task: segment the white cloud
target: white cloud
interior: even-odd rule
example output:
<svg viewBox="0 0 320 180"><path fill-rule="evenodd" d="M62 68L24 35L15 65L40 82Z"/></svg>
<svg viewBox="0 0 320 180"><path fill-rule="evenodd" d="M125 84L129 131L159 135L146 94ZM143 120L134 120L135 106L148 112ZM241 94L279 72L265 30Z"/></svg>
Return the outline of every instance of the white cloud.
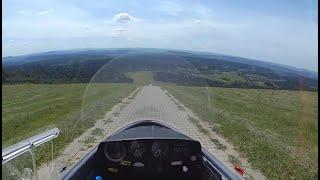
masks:
<svg viewBox="0 0 320 180"><path fill-rule="evenodd" d="M23 14L27 13L23 10L18 11L19 14Z"/></svg>
<svg viewBox="0 0 320 180"><path fill-rule="evenodd" d="M112 36L116 37L124 35L125 31L125 29L121 27L117 28L115 28L112 33Z"/></svg>
<svg viewBox="0 0 320 180"><path fill-rule="evenodd" d="M44 15L49 14L49 11L41 11L40 10L39 15Z"/></svg>
<svg viewBox="0 0 320 180"><path fill-rule="evenodd" d="M140 19L132 16L127 13L123 12L124 13L119 13L115 15L114 14L113 20L114 22L123 23L138 22L143 21Z"/></svg>
<svg viewBox="0 0 320 180"><path fill-rule="evenodd" d="M43 11L41 11L40 10L39 15L46 15L54 12L54 9L51 8L51 9Z"/></svg>
<svg viewBox="0 0 320 180"><path fill-rule="evenodd" d="M197 19L197 20L194 21L195 24L199 24L201 21Z"/></svg>
<svg viewBox="0 0 320 180"><path fill-rule="evenodd" d="M124 28L120 27L118 28L117 28L113 31L117 32L121 32L119 33L124 32Z"/></svg>

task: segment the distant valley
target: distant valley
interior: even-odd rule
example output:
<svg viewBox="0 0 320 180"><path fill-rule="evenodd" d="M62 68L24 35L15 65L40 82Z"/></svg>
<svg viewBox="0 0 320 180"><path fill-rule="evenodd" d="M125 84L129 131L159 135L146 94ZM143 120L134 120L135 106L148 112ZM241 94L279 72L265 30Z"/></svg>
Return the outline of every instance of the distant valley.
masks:
<svg viewBox="0 0 320 180"><path fill-rule="evenodd" d="M89 82L99 69L105 69L103 75L98 82L106 82L119 83L124 82L129 83L133 82L131 77L127 76L127 72L144 71L152 71L156 81L175 83L179 85L194 86L226 87L235 88L253 88L295 90L317 91L318 83L318 77L316 72L306 70L302 70L292 67L238 57L210 53L159 49L90 49L84 50L57 51L12 57L4 57L2 62L3 66L2 79L3 84L34 83L48 84L57 83L85 83Z"/></svg>

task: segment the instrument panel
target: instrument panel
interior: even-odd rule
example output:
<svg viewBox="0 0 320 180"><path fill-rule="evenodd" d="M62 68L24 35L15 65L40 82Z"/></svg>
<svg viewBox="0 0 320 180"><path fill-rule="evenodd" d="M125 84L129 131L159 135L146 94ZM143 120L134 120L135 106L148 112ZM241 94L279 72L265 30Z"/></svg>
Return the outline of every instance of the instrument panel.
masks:
<svg viewBox="0 0 320 180"><path fill-rule="evenodd" d="M160 180L167 179L184 180L188 179L192 180L203 179L222 179L217 170L207 159L208 155L204 156L204 152L199 141L194 140L185 135L178 132L163 124L151 121L141 121L119 130L103 141L73 168L64 176L67 179L99 179L122 180L130 180L134 179L145 180ZM209 158L210 161L216 161Z"/></svg>
<svg viewBox="0 0 320 180"><path fill-rule="evenodd" d="M99 146L101 152L102 149L105 164L109 174L116 173L120 171L128 171L130 168L130 173L135 172L139 173L139 171L146 173L162 173L172 171L177 171L177 167L181 172L186 171L192 166L198 164L202 161L200 153L201 151L201 147L199 143L195 141L181 140L171 139L173 140L153 140L145 139L141 140L129 140L117 141L105 142Z"/></svg>
<svg viewBox="0 0 320 180"><path fill-rule="evenodd" d="M126 155L127 151L124 145L120 142L114 142L112 143L107 143L104 148L104 153L107 159L108 159L113 162L118 162L122 160Z"/></svg>
<svg viewBox="0 0 320 180"><path fill-rule="evenodd" d="M132 140L134 141L126 142L110 142L105 144L104 147L104 154L107 159L113 162L118 162L124 159L128 152L128 156L132 156L134 160L138 160L142 159L143 156L147 149L147 146L150 145L150 147L148 147L153 158L158 158L165 157L167 154L169 148L169 144L165 142L161 141L155 141L150 144L149 142L145 142L141 140ZM179 151L175 146L173 150L173 151L178 152L180 152Z"/></svg>

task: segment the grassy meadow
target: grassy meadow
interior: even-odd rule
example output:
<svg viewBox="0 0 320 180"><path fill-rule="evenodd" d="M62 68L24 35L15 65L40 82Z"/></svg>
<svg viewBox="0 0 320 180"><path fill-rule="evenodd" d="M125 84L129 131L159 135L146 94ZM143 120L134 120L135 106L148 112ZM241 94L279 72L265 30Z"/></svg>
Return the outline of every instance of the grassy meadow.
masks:
<svg viewBox="0 0 320 180"><path fill-rule="evenodd" d="M220 134L234 145L241 154L247 158L254 168L258 168L268 179L318 179L318 92L256 89L248 89L205 87L179 86L173 84L154 81L152 72L140 71L126 74L135 80L133 84L116 83L78 84L38 84L2 85L2 145L6 146L36 134L42 130L57 127L61 130L60 136L54 140L54 156L58 155L65 146L89 127L98 119L102 117L114 105L130 94L136 87L152 83L158 85L167 90L176 98L195 113L203 120L209 122L212 130ZM49 160L50 145L36 150L38 163ZM234 78L234 74L229 74L230 78Z"/></svg>
<svg viewBox="0 0 320 180"><path fill-rule="evenodd" d="M2 85L2 145L7 146L19 142L19 141L32 136L44 130L56 127L60 129L61 133L58 138L54 140L54 156L58 155L66 145L92 125L97 119L102 118L107 111L117 103L130 94L136 87L136 85L120 83L108 83L84 84L32 84L10 85ZM38 149L36 154L38 163L49 160L48 152L50 152L50 146Z"/></svg>
<svg viewBox="0 0 320 180"><path fill-rule="evenodd" d="M153 72L149 71L137 71L135 72L128 72L127 75L128 76L133 79L133 83L139 86L146 85L153 83L154 83L153 74Z"/></svg>
<svg viewBox="0 0 320 180"><path fill-rule="evenodd" d="M255 168L259 168L268 179L318 179L318 96L317 92L307 92L276 90L227 88L178 86L170 84L163 84L162 87L166 89L181 102L195 112L201 119L210 123L212 130L217 132L234 144L237 149L243 156L247 157L249 161Z"/></svg>

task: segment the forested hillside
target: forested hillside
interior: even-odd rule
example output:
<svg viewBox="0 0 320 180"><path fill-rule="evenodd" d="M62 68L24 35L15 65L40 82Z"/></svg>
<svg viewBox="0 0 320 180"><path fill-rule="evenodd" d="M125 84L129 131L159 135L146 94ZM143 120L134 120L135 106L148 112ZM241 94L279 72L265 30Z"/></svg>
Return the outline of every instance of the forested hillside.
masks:
<svg viewBox="0 0 320 180"><path fill-rule="evenodd" d="M176 83L180 85L223 87L252 88L298 90L300 89L312 91L317 91L318 83L318 78L314 72L287 67L280 65L270 64L263 62L230 56L220 56L209 54L185 52L183 51L168 51L155 49L147 51L143 49L118 49L114 50L96 50L74 51L50 52L30 55L26 56L10 57L3 58L2 81L5 84L30 83L85 83L90 81L91 79L99 70L104 69L104 76L98 82L132 82L131 78L125 75L126 72L143 71L152 71L154 75L154 79L159 81Z"/></svg>

